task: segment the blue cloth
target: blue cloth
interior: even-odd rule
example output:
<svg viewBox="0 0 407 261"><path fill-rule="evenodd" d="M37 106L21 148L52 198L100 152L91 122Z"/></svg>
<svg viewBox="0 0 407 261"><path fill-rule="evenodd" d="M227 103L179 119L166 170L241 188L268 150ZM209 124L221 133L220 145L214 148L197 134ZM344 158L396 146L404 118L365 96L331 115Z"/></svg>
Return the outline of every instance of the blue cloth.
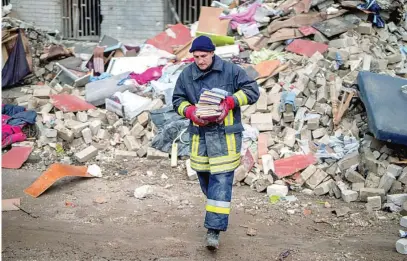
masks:
<svg viewBox="0 0 407 261"><path fill-rule="evenodd" d="M90 82L100 81L101 80L110 78L114 75L112 75L108 73L105 72L103 73L99 76L91 76L90 78Z"/></svg>
<svg viewBox="0 0 407 261"><path fill-rule="evenodd" d="M294 92L288 91L283 91L281 96L280 111L281 112L285 112L286 110L286 105L288 104L292 105L294 113L297 109L295 103L296 94Z"/></svg>
<svg viewBox="0 0 407 261"><path fill-rule="evenodd" d="M20 112L26 111L24 107L10 104L4 104L6 105L2 106L2 114L9 115L7 116L12 116Z"/></svg>
<svg viewBox="0 0 407 261"><path fill-rule="evenodd" d="M215 50L215 47L210 38L206 36L198 36L192 43L192 45L189 51L191 53L195 51L200 51L211 52Z"/></svg>
<svg viewBox="0 0 407 261"><path fill-rule="evenodd" d="M232 190L234 175L234 171L216 175L212 175L208 172L197 172L201 188L203 192L207 198L206 213L204 225L206 229L213 229L222 231L226 231L228 226L229 214L216 213L216 209L207 206L216 206L223 210L228 209L230 210L230 205L232 197Z"/></svg>
<svg viewBox="0 0 407 261"><path fill-rule="evenodd" d="M385 23L383 19L381 18L380 14L381 8L376 2L376 0L366 0L366 4L362 4L358 5L358 8L362 10L367 10L375 13L373 15L373 20L372 22L375 26L379 28L383 28L385 27Z"/></svg>
<svg viewBox="0 0 407 261"><path fill-rule="evenodd" d="M17 126L19 126L27 124L35 124L37 114L35 111L31 110L27 111L25 111L12 115L13 116L9 119L8 119L6 123L10 125Z"/></svg>

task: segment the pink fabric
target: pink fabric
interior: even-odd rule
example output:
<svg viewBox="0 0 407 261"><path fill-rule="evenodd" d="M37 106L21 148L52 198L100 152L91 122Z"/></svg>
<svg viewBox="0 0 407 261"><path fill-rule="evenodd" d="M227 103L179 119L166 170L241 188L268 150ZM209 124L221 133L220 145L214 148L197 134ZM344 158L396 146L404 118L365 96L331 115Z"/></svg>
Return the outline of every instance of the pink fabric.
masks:
<svg viewBox="0 0 407 261"><path fill-rule="evenodd" d="M6 124L2 125L2 148L6 147L16 142L20 142L26 140L27 137L26 136L22 131L20 127L16 126L8 125L9 124Z"/></svg>
<svg viewBox="0 0 407 261"><path fill-rule="evenodd" d="M254 18L257 8L261 6L262 5L258 3L254 3L256 4L251 5L246 11L236 14L224 16L220 17L220 19L231 19L231 20L230 24L232 29L236 29L237 28L239 24L252 24L255 22Z"/></svg>
<svg viewBox="0 0 407 261"><path fill-rule="evenodd" d="M160 67L153 67L148 69L144 72L141 74L131 73L129 76L129 78L136 80L138 84L143 85L153 80L155 80L159 79L162 75L163 66L158 66Z"/></svg>

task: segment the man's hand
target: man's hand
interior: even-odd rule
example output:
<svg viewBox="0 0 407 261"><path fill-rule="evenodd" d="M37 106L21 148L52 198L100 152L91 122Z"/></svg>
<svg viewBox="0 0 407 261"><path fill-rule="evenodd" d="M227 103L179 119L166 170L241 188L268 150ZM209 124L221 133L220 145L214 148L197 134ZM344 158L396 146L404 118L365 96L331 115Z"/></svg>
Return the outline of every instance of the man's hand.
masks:
<svg viewBox="0 0 407 261"><path fill-rule="evenodd" d="M217 118L216 122L218 123L222 123L227 116L230 110L233 110L235 106L235 101L233 97L232 96L228 96L222 101L220 105L220 109L222 110L221 115Z"/></svg>
<svg viewBox="0 0 407 261"><path fill-rule="evenodd" d="M205 120L199 118L196 114L196 106L192 105L190 106L188 106L185 110L185 114L186 118L190 119L191 120L196 124L199 126L206 126L209 122Z"/></svg>

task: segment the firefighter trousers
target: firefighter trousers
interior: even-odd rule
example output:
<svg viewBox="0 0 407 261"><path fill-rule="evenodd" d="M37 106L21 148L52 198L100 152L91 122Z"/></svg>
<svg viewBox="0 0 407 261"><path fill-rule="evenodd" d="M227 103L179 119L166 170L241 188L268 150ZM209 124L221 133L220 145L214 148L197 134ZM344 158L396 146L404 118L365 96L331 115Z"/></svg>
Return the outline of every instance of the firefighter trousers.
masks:
<svg viewBox="0 0 407 261"><path fill-rule="evenodd" d="M232 194L232 190L234 175L234 171L223 173L220 174L212 175L211 176L210 172L197 172L201 188L203 192L207 198L206 207L206 213L204 226L208 229L213 229L222 231L226 231L228 226L228 221L231 207L230 209Z"/></svg>

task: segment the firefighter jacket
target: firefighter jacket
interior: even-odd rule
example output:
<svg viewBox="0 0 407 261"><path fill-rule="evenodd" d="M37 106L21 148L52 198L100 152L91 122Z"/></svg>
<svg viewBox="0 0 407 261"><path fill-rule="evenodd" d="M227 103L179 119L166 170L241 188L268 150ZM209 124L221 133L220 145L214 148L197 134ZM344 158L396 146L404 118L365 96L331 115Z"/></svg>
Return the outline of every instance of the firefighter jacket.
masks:
<svg viewBox="0 0 407 261"><path fill-rule="evenodd" d="M235 170L240 164L240 154L242 142L242 132L244 129L241 120L241 112L240 107L246 105L254 104L259 98L259 88L256 82L248 77L247 73L241 68L235 64L224 61L215 54L212 68L207 71L201 71L194 62L184 69L177 81L173 95L173 105L176 112L180 115L185 117L185 110L188 106L197 104L199 100L202 89L207 89L218 88L227 91L229 95L234 97L235 103L235 108L229 112L229 113L222 124L212 123L203 127L199 127L191 122L189 127L190 139L190 151L191 167L198 172L209 172L212 174L217 174L229 172Z"/></svg>

